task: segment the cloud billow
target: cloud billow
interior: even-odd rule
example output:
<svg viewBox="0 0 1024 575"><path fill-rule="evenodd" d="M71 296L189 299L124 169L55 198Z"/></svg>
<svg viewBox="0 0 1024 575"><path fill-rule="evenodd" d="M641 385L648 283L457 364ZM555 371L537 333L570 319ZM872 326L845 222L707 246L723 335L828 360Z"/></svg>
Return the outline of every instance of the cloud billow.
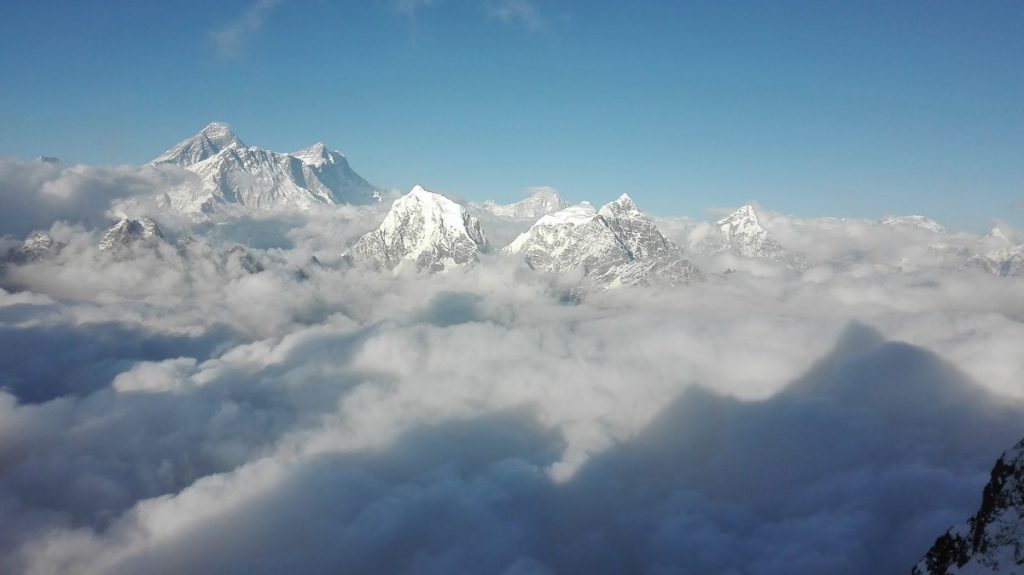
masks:
<svg viewBox="0 0 1024 575"><path fill-rule="evenodd" d="M1024 434L1017 348L1024 335L1020 281L928 264L942 260L917 231L881 232L870 223L806 221L768 213L762 218L783 244L809 253L809 268L768 273L740 269L679 290L627 288L567 299L571 283L499 253L483 254L477 266L436 275L389 275L343 265L343 250L378 222L383 209L346 207L228 217L221 224L190 224L153 211L168 239L131 248L127 258L106 257L95 248L116 207L146 209L148 198L185 176L173 170L76 168L0 163L15 188L17 211L0 230L9 239L43 228L67 246L50 258L0 269L0 363L0 571L7 573L251 573L506 572L864 573L909 570L940 532L972 513L994 457ZM245 269L227 255L240 243L260 266ZM697 224L679 221L671 228L684 242Z"/></svg>

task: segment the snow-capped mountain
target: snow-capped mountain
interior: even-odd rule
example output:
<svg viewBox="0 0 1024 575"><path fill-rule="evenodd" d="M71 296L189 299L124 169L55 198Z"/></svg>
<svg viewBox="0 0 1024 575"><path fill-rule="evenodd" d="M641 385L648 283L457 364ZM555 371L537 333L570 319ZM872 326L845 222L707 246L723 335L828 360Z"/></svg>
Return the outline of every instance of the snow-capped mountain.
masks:
<svg viewBox="0 0 1024 575"><path fill-rule="evenodd" d="M228 125L218 122L212 122L195 135L179 143L150 162L155 165L172 164L187 168L211 157L226 149L234 147L245 148L245 144L233 133Z"/></svg>
<svg viewBox="0 0 1024 575"><path fill-rule="evenodd" d="M1001 247L1008 247L1013 244L1009 237L1005 234L1001 228L997 226L992 228L991 230L979 239L979 243L985 245L990 245L998 248Z"/></svg>
<svg viewBox="0 0 1024 575"><path fill-rule="evenodd" d="M977 241L978 253L970 257L965 264L968 268L978 269L997 276L1024 276L1024 244L1015 246L1012 239L998 227L994 227Z"/></svg>
<svg viewBox="0 0 1024 575"><path fill-rule="evenodd" d="M608 288L623 285L667 284L676 285L700 278L700 273L637 207L630 197L625 194L597 211L586 201L542 217L530 229L519 236L502 251L511 254L520 254L532 268L552 272L579 270L598 288Z"/></svg>
<svg viewBox="0 0 1024 575"><path fill-rule="evenodd" d="M379 228L362 236L347 255L353 263L369 263L391 270L412 266L418 271L436 272L477 262L479 251L487 249L488 242L477 218L471 216L465 207L442 195L428 191L418 184L408 193L395 201Z"/></svg>
<svg viewBox="0 0 1024 575"><path fill-rule="evenodd" d="M1012 247L1007 247L971 257L967 262L967 266L985 271L994 275L1005 277L1016 276L1024 276L1024 244Z"/></svg>
<svg viewBox="0 0 1024 575"><path fill-rule="evenodd" d="M752 205L744 205L732 214L716 223L720 236L714 239L720 243L716 251L726 251L746 258L782 259L786 256L786 252L783 248L760 223Z"/></svg>
<svg viewBox="0 0 1024 575"><path fill-rule="evenodd" d="M28 236L21 245L10 249L7 255L7 261L15 264L19 264L33 263L47 258L57 254L67 245L63 243L55 241L53 237L46 233L36 232Z"/></svg>
<svg viewBox="0 0 1024 575"><path fill-rule="evenodd" d="M124 217L107 231L98 245L99 252L116 252L137 242L148 242L153 243L164 240L164 236L155 221L147 217L138 220Z"/></svg>
<svg viewBox="0 0 1024 575"><path fill-rule="evenodd" d="M343 154L329 149L320 143L294 153L279 153L247 146L223 123L212 123L192 137L178 144L152 161L153 165L177 165L199 175L199 183L184 186L166 194L159 201L188 214L209 214L222 204L235 204L257 209L286 208L306 208L318 204L365 204L380 201L380 192L352 170Z"/></svg>
<svg viewBox="0 0 1024 575"><path fill-rule="evenodd" d="M957 575L999 573L1024 573L1024 440L1003 454L992 469L989 482L984 489L980 510L965 523L952 527L935 541L934 545L912 571L913 575Z"/></svg>
<svg viewBox="0 0 1024 575"><path fill-rule="evenodd" d="M908 215L906 216L900 216L888 217L881 220L882 224L890 226L911 227L935 233L941 234L945 233L945 228L936 221L920 215Z"/></svg>
<svg viewBox="0 0 1024 575"><path fill-rule="evenodd" d="M498 217L526 218L535 219L545 215L565 208L569 206L552 188L538 188L528 197L518 202L502 205L496 203L492 201L485 201L480 208Z"/></svg>

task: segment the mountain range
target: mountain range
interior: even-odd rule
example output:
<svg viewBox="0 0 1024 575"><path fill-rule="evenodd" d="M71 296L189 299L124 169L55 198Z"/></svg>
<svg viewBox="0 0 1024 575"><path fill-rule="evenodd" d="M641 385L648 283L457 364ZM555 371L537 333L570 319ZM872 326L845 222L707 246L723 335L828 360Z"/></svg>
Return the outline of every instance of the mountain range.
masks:
<svg viewBox="0 0 1024 575"><path fill-rule="evenodd" d="M566 272L578 270L593 283L603 288L625 285L641 285L658 284L677 285L701 278L701 273L683 255L681 250L663 235L651 219L642 213L628 195L623 194L618 199L603 206L597 211L587 202L566 208L540 218L530 229L522 234L504 249L504 253L521 255L531 268L551 272Z"/></svg>
<svg viewBox="0 0 1024 575"><path fill-rule="evenodd" d="M484 253L495 252L522 258L532 269L554 273L577 273L583 282L601 290L624 285L680 285L705 277L693 262L726 256L728 271L745 260L800 271L809 259L783 246L762 223L755 205L745 205L711 225L696 241L684 238L682 247L674 242L625 194L597 210L586 201L572 206L550 188L534 188L528 198L509 204L466 204L418 186L396 200L377 228L361 237L351 247L337 246L348 262L389 270L443 271L476 263ZM381 191L353 171L344 155L319 143L292 153L279 153L247 145L224 123L214 122L151 161L155 168L186 170L190 175L183 183L159 195L159 208L186 214L199 222L227 209L257 212L279 209L303 209L318 205L373 204L381 201ZM931 251L948 255L947 261L997 276L1024 276L1024 244L1017 244L996 227L972 249L935 244ZM163 238L154 219L140 215L119 220L100 241L100 251L120 252L133 242ZM57 255L65 245L39 231L8 252L7 262L18 264L29 263ZM943 226L921 215L884 218L879 225L895 229L917 230L945 238ZM915 269L901 261L898 269ZM494 236L502 241L491 249Z"/></svg>

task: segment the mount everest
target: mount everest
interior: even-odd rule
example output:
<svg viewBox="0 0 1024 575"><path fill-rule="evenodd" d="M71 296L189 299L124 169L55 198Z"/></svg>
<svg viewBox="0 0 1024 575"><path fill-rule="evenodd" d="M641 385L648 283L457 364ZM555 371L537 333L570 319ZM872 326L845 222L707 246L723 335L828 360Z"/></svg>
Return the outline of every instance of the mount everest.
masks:
<svg viewBox="0 0 1024 575"><path fill-rule="evenodd" d="M197 217L215 212L219 207L233 204L260 210L280 208L308 208L315 205L366 204L381 201L380 191L357 174L350 166L344 155L319 143L294 153L279 153L245 145L226 124L214 122L193 136L172 147L151 162L153 166L169 165L183 168L195 174L199 179L165 193L159 198L160 204Z"/></svg>

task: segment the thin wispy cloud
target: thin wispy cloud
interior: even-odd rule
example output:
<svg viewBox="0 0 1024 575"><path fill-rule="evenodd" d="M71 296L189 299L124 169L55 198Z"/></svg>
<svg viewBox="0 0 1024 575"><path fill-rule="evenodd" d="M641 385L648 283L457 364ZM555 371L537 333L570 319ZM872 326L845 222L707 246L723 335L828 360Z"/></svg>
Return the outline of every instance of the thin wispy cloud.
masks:
<svg viewBox="0 0 1024 575"><path fill-rule="evenodd" d="M262 28L268 15L274 7L280 4L282 0L257 0L248 7L237 19L221 28L211 31L211 36L216 46L218 54L224 57L236 57L243 53L253 38Z"/></svg>
<svg viewBox="0 0 1024 575"><path fill-rule="evenodd" d="M395 0L394 5L394 9L398 12L412 19L420 9L437 3L437 0Z"/></svg>
<svg viewBox="0 0 1024 575"><path fill-rule="evenodd" d="M544 21L539 11L533 3L528 0L490 0L485 7L488 18L500 21L506 24L520 26L529 30L540 30L544 25Z"/></svg>

